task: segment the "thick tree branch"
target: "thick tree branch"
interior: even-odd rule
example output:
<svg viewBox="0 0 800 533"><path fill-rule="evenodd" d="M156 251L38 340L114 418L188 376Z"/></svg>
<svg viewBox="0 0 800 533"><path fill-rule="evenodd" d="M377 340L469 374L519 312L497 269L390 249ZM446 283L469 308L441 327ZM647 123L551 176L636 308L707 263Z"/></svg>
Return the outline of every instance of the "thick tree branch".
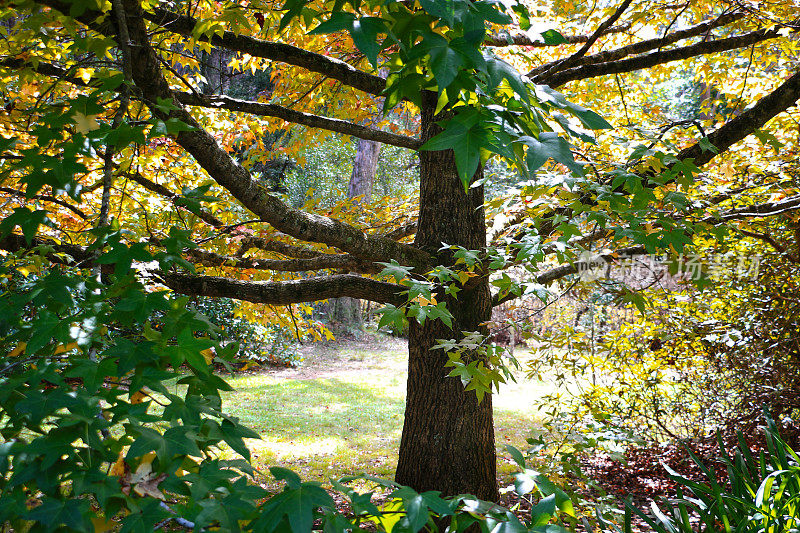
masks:
<svg viewBox="0 0 800 533"><path fill-rule="evenodd" d="M384 236L393 240L398 240L416 233L418 225L418 223L415 219L414 221L410 221L387 233Z"/></svg>
<svg viewBox="0 0 800 533"><path fill-rule="evenodd" d="M572 81L581 80L605 75L625 73L652 67L658 65L704 55L742 48L772 39L780 36L781 27L768 30L764 29L733 37L701 42L683 47L664 51L659 51L626 59L578 66L556 73L551 76L544 74L534 77L533 82L541 84L546 84L552 87L558 87Z"/></svg>
<svg viewBox="0 0 800 533"><path fill-rule="evenodd" d="M341 270L363 273L376 273L381 270L372 263L359 261L348 254L321 254L308 258L298 258L286 260L264 259L250 257L246 258L233 256L227 256L200 249L189 249L184 251L184 255L191 262L205 266L222 267L229 267L245 269L266 270L285 272L306 272L326 269Z"/></svg>
<svg viewBox="0 0 800 533"><path fill-rule="evenodd" d="M535 282L542 285L546 285L565 277L583 271L587 270L593 266L583 261L577 261L573 263L557 266L536 275ZM597 259L608 263L612 262L620 257L629 257L647 254L645 247L641 246L632 246L619 249L612 253L599 255ZM502 296L495 294L493 297L492 305L497 306L520 297L520 295L509 293Z"/></svg>
<svg viewBox="0 0 800 533"><path fill-rule="evenodd" d="M339 81L344 84L365 92L376 95L380 94L385 88L385 79L359 70L343 61L283 43L277 43L226 31L221 35L206 36L199 38L216 46L262 58L294 65ZM136 12L140 20L144 18L170 32L187 37L194 37L194 29L198 21L192 17L181 15L160 7L155 7L152 11L142 13L140 6ZM91 9L84 9L82 13L74 18L94 30L105 35L116 36L115 21L105 17L105 13ZM66 14L70 13L72 4L61 0L34 0L40 4L45 5ZM130 15L133 6L126 5L124 10ZM131 40L135 44L136 38L131 34Z"/></svg>
<svg viewBox="0 0 800 533"><path fill-rule="evenodd" d="M225 297L254 302L276 305L317 301L325 299L346 296L383 303L393 303L400 306L405 300L401 293L406 287L351 274L343 274L310 278L295 281L269 282L244 281L212 276L197 276L157 270L148 272L160 282L177 292L189 295L216 297ZM53 250L47 254L48 259L56 263L89 268L95 265L96 255L80 246L35 238L29 246L23 235L11 234L0 240L0 249L12 252L46 246Z"/></svg>
<svg viewBox="0 0 800 533"><path fill-rule="evenodd" d="M36 194L30 199L35 199L52 203L63 207L73 212L82 219L86 220L88 217L81 209L67 202L50 195L42 194ZM25 195L22 191L8 187L0 187L0 192L6 193L17 197L26 198Z"/></svg>
<svg viewBox="0 0 800 533"><path fill-rule="evenodd" d="M215 35L201 39L209 41L213 45L230 50L249 54L254 57L260 57L297 66L339 81L346 85L374 95L380 94L385 89L385 79L363 72L345 62L290 45L272 42L225 31L222 35ZM192 37L197 22L194 18L176 13L156 6L152 12L145 12L143 17L171 32L188 37Z"/></svg>
<svg viewBox="0 0 800 533"><path fill-rule="evenodd" d="M725 222L750 218L763 218L780 215L800 209L800 196L793 196L777 202L771 202L727 210L717 214L709 215L700 219L699 222L710 223L714 223Z"/></svg>
<svg viewBox="0 0 800 533"><path fill-rule="evenodd" d="M225 96L213 95L197 95L192 93L180 92L175 95L181 103L185 105L218 108L247 113L254 115L276 117L290 122L315 128L323 129L395 146L416 150L423 144L415 138L374 129L347 121L300 112L278 105L237 99Z"/></svg>
<svg viewBox="0 0 800 533"><path fill-rule="evenodd" d="M594 64L620 60L630 55L643 53L676 43L681 40L706 34L713 29L724 26L742 18L745 13L738 12L724 14L711 21L707 21L685 29L676 31L659 38L645 40L615 49L601 52L580 58L575 65ZM538 67L530 71L527 76L533 79L545 72L559 61L555 61Z"/></svg>
<svg viewBox="0 0 800 533"><path fill-rule="evenodd" d="M718 129L708 135L708 141L721 153L725 152L734 144L760 129L770 120L777 115L793 106L800 98L800 71L798 71L769 94L761 98L754 106L727 122ZM717 154L709 150L704 151L699 142L680 151L676 157L680 160L691 159L699 167L711 161Z"/></svg>
<svg viewBox="0 0 800 533"><path fill-rule="evenodd" d="M279 105L238 99L222 95L202 94L175 91L175 96L184 105L228 110L256 115L280 118L288 122L345 134L360 138L400 147L418 150L422 143L415 138L375 129L343 120L301 112ZM94 85L91 79L88 83L80 78L70 75L68 69L45 62L39 62L34 65L15 58L0 59L0 66L12 69L31 68L39 73L64 80L79 86L86 87Z"/></svg>
<svg viewBox="0 0 800 533"><path fill-rule="evenodd" d="M624 12L631 4L633 0L624 0L617 8L611 16L601 24L582 47L570 56L562 60L558 61L546 70L542 76L546 79L551 77L557 72L567 70L575 66L578 62L588 51L593 45ZM534 80L538 83L540 81Z"/></svg>
<svg viewBox="0 0 800 533"><path fill-rule="evenodd" d="M402 305L406 300L400 293L405 287L351 274L346 274L309 278L301 280L278 282L250 282L210 276L193 276L182 274L161 272L157 275L158 279L171 289L182 294L211 297L225 297L257 303L277 305L317 301L331 298L348 297L398 305Z"/></svg>
<svg viewBox="0 0 800 533"><path fill-rule="evenodd" d="M131 180L148 190L168 199L177 207L187 209L179 203L181 196L165 187L150 180L138 172L132 172L126 175ZM196 216L211 226L219 228L225 226L222 221L210 213L202 209L187 210L188 212Z"/></svg>
<svg viewBox="0 0 800 533"><path fill-rule="evenodd" d="M241 242L240 247L235 255L240 258L248 251L254 248L283 255L287 257L311 259L323 255L319 252L307 247L288 244L280 241L267 239L259 237L245 237Z"/></svg>

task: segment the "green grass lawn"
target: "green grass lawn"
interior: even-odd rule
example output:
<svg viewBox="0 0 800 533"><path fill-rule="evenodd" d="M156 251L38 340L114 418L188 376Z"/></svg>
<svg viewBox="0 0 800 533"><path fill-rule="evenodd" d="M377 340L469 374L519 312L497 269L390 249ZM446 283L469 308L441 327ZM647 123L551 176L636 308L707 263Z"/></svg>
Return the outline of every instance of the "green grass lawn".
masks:
<svg viewBox="0 0 800 533"><path fill-rule="evenodd" d="M326 482L331 478L363 472L386 478L393 478L404 414L407 351L403 341L381 336L368 341L309 345L304 348L305 361L299 369L273 370L227 378L235 390L224 395L223 402L226 411L260 434L262 439L249 441L254 466L266 473L268 466L281 465L297 471L306 479ZM521 370L517 382L504 387L495 398L495 421L500 475L505 478L513 469L503 444L522 446L530 429L539 425L532 400L550 390L546 384L526 380ZM526 352L516 354L524 361Z"/></svg>

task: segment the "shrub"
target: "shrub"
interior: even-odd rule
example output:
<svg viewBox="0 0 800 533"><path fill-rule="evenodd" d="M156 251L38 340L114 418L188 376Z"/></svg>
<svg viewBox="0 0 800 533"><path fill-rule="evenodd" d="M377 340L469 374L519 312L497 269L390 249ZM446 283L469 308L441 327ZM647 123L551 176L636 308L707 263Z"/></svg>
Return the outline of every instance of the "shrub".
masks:
<svg viewBox="0 0 800 533"><path fill-rule="evenodd" d="M738 433L738 444L730 455L719 436L719 455L717 460L724 468L717 470L709 467L696 455L687 449L692 459L705 475L705 481L694 481L666 467L670 478L680 487L675 498L663 500L660 508L654 501L651 506L652 517L628 502L626 509L626 519L623 528L626 533L631 531L631 515L635 514L657 533L718 533L726 532L769 533L787 533L800 531L800 456L782 440L772 419L767 417L768 424L765 430L766 449L754 454L741 433ZM605 523L608 531L621 531L618 527Z"/></svg>

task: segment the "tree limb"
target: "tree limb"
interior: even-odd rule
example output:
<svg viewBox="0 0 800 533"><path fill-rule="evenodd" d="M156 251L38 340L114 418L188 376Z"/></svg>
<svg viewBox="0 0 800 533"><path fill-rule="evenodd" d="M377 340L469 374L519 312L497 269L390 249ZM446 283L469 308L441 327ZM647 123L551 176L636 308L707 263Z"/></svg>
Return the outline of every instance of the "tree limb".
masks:
<svg viewBox="0 0 800 533"><path fill-rule="evenodd" d="M533 81L540 84L546 84L555 88L572 81L581 80L599 76L623 73L639 70L674 61L683 60L698 56L732 50L745 47L772 39L780 36L781 27L768 30L764 29L737 36L702 42L675 49L655 52L626 59L577 66L557 73L551 76L544 74L535 77Z"/></svg>
<svg viewBox="0 0 800 533"><path fill-rule="evenodd" d="M542 285L546 285L564 277L575 274L592 266L584 261L577 261L571 264L562 265L543 272L536 275L535 282ZM612 262L621 256L625 257L629 257L637 255L643 255L647 253L645 247L641 246L633 246L619 249L611 253L598 255L598 259L608 263ZM510 293L503 296L497 294L493 295L492 305L497 306L509 301L519 298L521 295Z"/></svg>
<svg viewBox="0 0 800 533"><path fill-rule="evenodd" d="M381 270L372 263L359 261L350 255L346 254L321 254L308 258L297 258L286 260L264 259L250 257L246 258L233 256L228 256L205 250L197 249L187 249L183 253L189 261L205 266L220 267L230 267L243 269L266 270L285 272L306 272L326 269L343 270L362 273L376 273Z"/></svg>
<svg viewBox="0 0 800 533"><path fill-rule="evenodd" d="M770 93L762 98L752 107L729 121L707 136L708 141L718 150L717 154L708 149L704 151L699 142L680 151L676 156L680 160L691 159L699 167L709 162L719 153L725 152L734 144L760 129L770 120L777 115L793 106L800 98L800 70Z"/></svg>
<svg viewBox="0 0 800 533"><path fill-rule="evenodd" d="M42 194L36 194L31 199L36 199L56 204L68 209L85 221L88 217L81 209L67 202L50 195ZM15 196L25 198L25 194L23 192L13 188L7 187L0 187L0 191Z"/></svg>
<svg viewBox="0 0 800 533"><path fill-rule="evenodd" d="M215 34L210 37L201 37L200 40L205 40L216 46L227 49L300 67L336 80L346 85L377 96L384 90L386 83L383 78L360 71L346 62L283 43L277 43L226 31L220 35ZM185 15L181 15L160 7L154 7L152 12L145 12L143 17L168 31L191 38L198 20Z"/></svg>
<svg viewBox="0 0 800 533"><path fill-rule="evenodd" d="M193 276L168 272L161 272L156 275L160 281L174 291L188 295L212 297L225 297L257 303L280 305L315 301L332 298L348 297L398 305L402 305L406 300L400 293L407 288L405 287L352 274L346 274L309 278L295 281L269 282L242 281L219 277L207 276Z"/></svg>
<svg viewBox="0 0 800 533"><path fill-rule="evenodd" d="M640 54L675 43L681 40L705 34L711 30L731 23L742 18L745 13L738 12L724 14L711 21L707 21L685 29L676 31L661 37L642 41L615 49L601 52L580 58L575 65L593 64L619 60L633 54ZM556 61L537 67L529 72L527 76L533 79L545 72L558 61Z"/></svg>
<svg viewBox="0 0 800 533"><path fill-rule="evenodd" d="M219 95L197 95L185 92L177 92L176 97L184 105L224 109L256 115L280 118L288 122L350 135L361 139L365 139L400 147L418 150L422 143L413 137L382 131L339 119L325 117L297 111L274 104L243 100Z"/></svg>
<svg viewBox="0 0 800 533"><path fill-rule="evenodd" d="M624 12L631 4L633 0L624 0L617 8L612 15L601 24L582 47L569 57L558 61L546 70L542 77L547 78L551 77L557 72L569 69L576 65L581 58L586 54L591 47L611 26ZM538 83L538 80L533 80Z"/></svg>
<svg viewBox="0 0 800 533"><path fill-rule="evenodd" d="M484 45L494 47L521 46L541 48L553 46L558 46L545 43L543 40L533 40L529 33L525 32L517 33L498 34L489 36L483 42ZM587 42L591 36L588 35L565 35L564 38L567 44L579 44ZM629 23L608 28L602 35L606 35L625 32L631 28L631 24Z"/></svg>
<svg viewBox="0 0 800 533"><path fill-rule="evenodd" d="M157 270L147 270L148 274L174 291L189 295L216 297L225 297L254 302L276 305L316 301L331 298L346 296L383 303L403 304L405 300L401 293L406 287L351 274L344 274L316 277L293 281L269 282L244 281L212 276L197 276ZM56 263L88 268L96 265L96 255L80 246L52 241L36 237L29 246L23 235L11 234L0 240L0 249L12 252L43 246L53 248L46 257Z"/></svg>

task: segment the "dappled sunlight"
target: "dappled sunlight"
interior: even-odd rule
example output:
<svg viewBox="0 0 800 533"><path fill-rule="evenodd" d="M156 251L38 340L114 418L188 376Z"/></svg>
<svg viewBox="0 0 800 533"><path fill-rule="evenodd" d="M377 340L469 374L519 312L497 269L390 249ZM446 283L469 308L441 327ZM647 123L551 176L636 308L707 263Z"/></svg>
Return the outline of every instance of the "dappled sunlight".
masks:
<svg viewBox="0 0 800 533"><path fill-rule="evenodd" d="M308 458L323 455L332 456L343 446L347 446L347 442L343 438L327 437L328 438L285 441L271 438L251 441L251 451L256 452L267 453L275 457L278 461L293 460L300 458Z"/></svg>
<svg viewBox="0 0 800 533"><path fill-rule="evenodd" d="M306 347L306 363L302 368L235 376L227 379L235 391L225 393L224 402L227 411L258 432L262 438L249 441L255 467L264 470L269 466L280 465L294 469L307 478L327 483L330 479L356 472L363 472L385 478L393 478L402 428L406 389L406 355L402 346L391 345L382 350L380 346L339 345L335 346L318 345ZM553 390L549 383L526 379L523 369L516 372L517 381L505 384L493 398L499 475L505 479L514 469L504 445L523 447L531 429L541 425L535 406L537 400ZM520 350L519 357L523 364L531 354Z"/></svg>

